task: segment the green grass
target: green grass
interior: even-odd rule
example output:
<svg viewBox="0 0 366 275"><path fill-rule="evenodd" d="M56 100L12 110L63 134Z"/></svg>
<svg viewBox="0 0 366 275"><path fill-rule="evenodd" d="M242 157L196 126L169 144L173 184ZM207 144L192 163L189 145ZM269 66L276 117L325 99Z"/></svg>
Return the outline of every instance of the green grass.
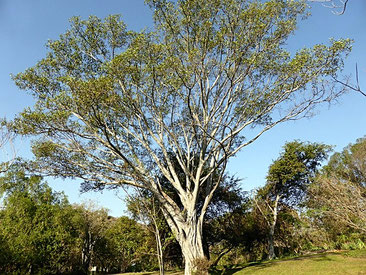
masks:
<svg viewBox="0 0 366 275"><path fill-rule="evenodd" d="M136 273L127 273L113 274L116 275L159 275L159 272L140 272ZM165 273L165 274L170 275L182 275L185 273L182 271L168 271L166 272Z"/></svg>
<svg viewBox="0 0 366 275"><path fill-rule="evenodd" d="M233 274L237 275L250 274L274 274L278 275L283 274L289 275L294 274L343 274L366 274L366 250L354 250L356 251L338 252L332 252L316 254L287 259L277 260L258 263L252 263L243 268L232 269L222 273L223 274Z"/></svg>
<svg viewBox="0 0 366 275"><path fill-rule="evenodd" d="M339 274L349 274L366 275L366 250L353 250L351 251L345 251L321 253L290 258L256 263L250 263L240 266L228 268L221 271L215 272L215 274L234 275L252 274L257 275L263 274L264 275L289 275L316 274L320 275ZM140 273L125 273L122 275L158 275L158 272L142 272ZM168 272L165 274L174 275L182 275L184 272Z"/></svg>

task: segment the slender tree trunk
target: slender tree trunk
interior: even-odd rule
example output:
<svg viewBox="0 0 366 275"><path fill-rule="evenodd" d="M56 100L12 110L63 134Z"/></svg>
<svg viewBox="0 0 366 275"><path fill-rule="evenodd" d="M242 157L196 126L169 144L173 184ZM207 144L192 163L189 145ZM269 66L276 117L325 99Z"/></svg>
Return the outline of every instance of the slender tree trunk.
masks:
<svg viewBox="0 0 366 275"><path fill-rule="evenodd" d="M219 255L212 264L211 266L214 267L216 267L218 264L221 258L228 253L235 247L233 246L232 246L227 249L221 252Z"/></svg>
<svg viewBox="0 0 366 275"><path fill-rule="evenodd" d="M162 244L160 236L160 232L158 226L155 219L153 219L155 230L155 234L157 247L157 251L159 267L159 271L160 275L164 275L164 264L163 251Z"/></svg>
<svg viewBox="0 0 366 275"><path fill-rule="evenodd" d="M280 198L280 197L278 194L276 197L272 211L272 222L270 225L270 227L268 239L268 259L271 260L275 258L276 257L274 249L274 233L277 221L278 211L278 202Z"/></svg>

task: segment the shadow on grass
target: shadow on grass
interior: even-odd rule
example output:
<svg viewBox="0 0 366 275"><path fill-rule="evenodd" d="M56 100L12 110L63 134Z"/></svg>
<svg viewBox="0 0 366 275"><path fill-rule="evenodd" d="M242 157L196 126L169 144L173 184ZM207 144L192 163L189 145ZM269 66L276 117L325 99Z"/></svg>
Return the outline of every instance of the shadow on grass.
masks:
<svg viewBox="0 0 366 275"><path fill-rule="evenodd" d="M292 261L296 261L311 260L317 262L325 262L336 261L328 256L335 255L340 255L343 253L337 252L322 252L320 253L310 254L308 255L296 256L288 258L276 259L271 261L253 262L238 266L227 266L223 269L214 271L209 274L220 275L231 275L241 270L245 270L247 268L251 267L255 267L256 270L260 270L277 265L283 262Z"/></svg>
<svg viewBox="0 0 366 275"><path fill-rule="evenodd" d="M220 270L216 270L209 273L215 275L231 275L241 270L243 270L246 268L255 266L256 267L259 269L262 269L276 264L276 262L274 261L267 261L265 262L252 262L242 265L233 265L227 266Z"/></svg>

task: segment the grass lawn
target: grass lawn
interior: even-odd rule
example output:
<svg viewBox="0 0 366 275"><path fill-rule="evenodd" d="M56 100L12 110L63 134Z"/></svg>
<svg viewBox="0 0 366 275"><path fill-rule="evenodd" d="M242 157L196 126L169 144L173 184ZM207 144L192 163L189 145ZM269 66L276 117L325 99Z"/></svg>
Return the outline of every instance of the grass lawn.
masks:
<svg viewBox="0 0 366 275"><path fill-rule="evenodd" d="M284 274L288 275L295 274L343 274L366 274L366 250L354 250L356 251L338 252L332 252L303 256L290 259L286 259L250 264L244 268L229 270L221 274L233 274L237 275L248 274L277 274L275 275Z"/></svg>
<svg viewBox="0 0 366 275"><path fill-rule="evenodd" d="M366 275L366 250L356 250L352 251L330 252L301 256L285 259L276 260L257 263L250 263L242 266L215 272L216 275L234 275L251 274L258 275L262 274L269 275L287 275L316 274L320 275L339 274L349 274ZM158 272L142 272L140 273L123 273L123 275L158 275ZM168 275L181 275L185 272L167 272Z"/></svg>
<svg viewBox="0 0 366 275"><path fill-rule="evenodd" d="M159 275L159 272L141 272L137 273L126 273L114 274L117 275ZM184 273L183 271L179 272L175 271L167 271L169 272L165 272L165 274L170 275L183 275Z"/></svg>

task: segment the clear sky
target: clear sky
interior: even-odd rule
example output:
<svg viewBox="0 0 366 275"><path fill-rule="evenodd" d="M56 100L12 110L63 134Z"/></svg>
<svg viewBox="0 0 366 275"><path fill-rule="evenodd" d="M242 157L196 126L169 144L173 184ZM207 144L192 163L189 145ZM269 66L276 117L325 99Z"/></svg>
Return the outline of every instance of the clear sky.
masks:
<svg viewBox="0 0 366 275"><path fill-rule="evenodd" d="M80 16L86 19L90 14L103 18L111 14L121 14L129 29L138 30L152 27L152 15L150 9L144 5L144 0L0 0L0 117L12 118L15 114L33 103L32 98L23 91L19 91L10 78L11 73L16 74L34 65L46 55L45 45L48 39L55 39L69 28L68 19L73 16ZM254 143L240 152L230 163L228 168L229 172L242 179L243 190L250 190L264 184L267 170L272 161L277 158L280 151L285 142L296 139L304 141L319 142L334 145L336 150L340 150L345 146L366 134L366 98L355 92L351 92L341 98L337 104L329 107L324 106L318 110L318 114L314 118L293 122L289 122L278 126L267 133ZM317 3L311 3L312 17L300 23L298 31L289 41L288 45L292 50L320 43L327 43L330 38L353 38L355 42L352 52L346 61L345 75L354 74L356 62L358 64L360 84L366 89L366 55L365 51L366 41L366 0L350 0L345 14L341 16L334 15L330 10ZM77 182L47 179L51 186L58 191L65 191L71 202L79 202L90 199L111 210L111 214L115 216L125 215L125 209L123 201L111 191L105 191L101 194L93 192L81 195L78 191L79 187ZM28 140L16 142L16 150L18 156L30 157ZM2 158L6 160L5 152L1 152ZM123 190L118 195L123 197Z"/></svg>

